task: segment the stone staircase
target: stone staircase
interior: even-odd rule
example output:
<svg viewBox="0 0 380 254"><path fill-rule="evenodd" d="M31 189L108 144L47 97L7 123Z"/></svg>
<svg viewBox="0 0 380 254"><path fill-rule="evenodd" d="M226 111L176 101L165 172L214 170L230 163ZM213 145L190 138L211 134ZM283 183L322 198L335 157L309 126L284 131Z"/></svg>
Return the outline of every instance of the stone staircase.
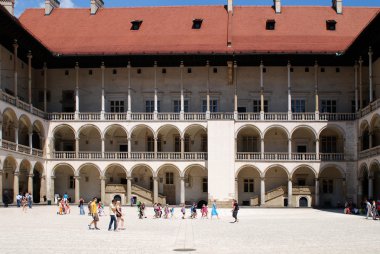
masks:
<svg viewBox="0 0 380 254"><path fill-rule="evenodd" d="M132 196L136 196L138 201L145 203L147 205L152 205L153 203L153 199L154 195L153 192L138 185L132 184L132 188L131 192ZM158 203L165 204L166 204L166 197L164 196L159 194L158 197Z"/></svg>

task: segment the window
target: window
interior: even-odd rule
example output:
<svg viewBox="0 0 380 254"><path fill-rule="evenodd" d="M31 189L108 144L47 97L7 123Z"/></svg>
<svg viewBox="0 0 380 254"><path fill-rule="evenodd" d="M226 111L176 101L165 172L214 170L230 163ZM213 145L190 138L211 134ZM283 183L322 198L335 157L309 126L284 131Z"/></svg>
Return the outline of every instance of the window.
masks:
<svg viewBox="0 0 380 254"><path fill-rule="evenodd" d="M254 179L244 179L244 192L247 193L249 192L252 193L254 192Z"/></svg>
<svg viewBox="0 0 380 254"><path fill-rule="evenodd" d="M336 29L336 25L338 23L334 20L327 20L326 23L326 29L330 31L335 31Z"/></svg>
<svg viewBox="0 0 380 254"><path fill-rule="evenodd" d="M117 113L126 111L125 110L124 105L124 101L110 101L110 111L113 113Z"/></svg>
<svg viewBox="0 0 380 254"><path fill-rule="evenodd" d="M275 22L276 24L275 20L267 20L266 23L266 30L275 30Z"/></svg>
<svg viewBox="0 0 380 254"><path fill-rule="evenodd" d="M202 191L206 193L208 192L208 178L203 178L202 181Z"/></svg>
<svg viewBox="0 0 380 254"><path fill-rule="evenodd" d="M208 150L207 145L208 147L207 136L208 135L202 135L201 138L201 151L203 152L207 152Z"/></svg>
<svg viewBox="0 0 380 254"><path fill-rule="evenodd" d="M180 112L181 108L181 100L174 100L173 103L173 112L178 113ZM184 112L189 112L189 102L186 98L184 101Z"/></svg>
<svg viewBox="0 0 380 254"><path fill-rule="evenodd" d="M300 186L306 186L306 179L302 178L299 178L297 181L297 185Z"/></svg>
<svg viewBox="0 0 380 254"><path fill-rule="evenodd" d="M257 145L256 147L257 142L257 138L252 136L243 136L241 139L242 143L241 141L242 147L240 148L241 150L241 152L257 152Z"/></svg>
<svg viewBox="0 0 380 254"><path fill-rule="evenodd" d="M165 183L168 184L174 184L174 173L172 172L166 172L165 177Z"/></svg>
<svg viewBox="0 0 380 254"><path fill-rule="evenodd" d="M147 152L154 152L154 138L150 136L148 136L147 139Z"/></svg>
<svg viewBox="0 0 380 254"><path fill-rule="evenodd" d="M218 71L218 69L217 68L213 68L213 73L217 73Z"/></svg>
<svg viewBox="0 0 380 254"><path fill-rule="evenodd" d="M194 19L193 22L192 29L201 29L202 23L203 23L203 19Z"/></svg>
<svg viewBox="0 0 380 254"><path fill-rule="evenodd" d="M162 70L162 74L166 74L167 70L166 72L166 68L163 68Z"/></svg>
<svg viewBox="0 0 380 254"><path fill-rule="evenodd" d="M352 100L351 103L351 113L356 113L356 105L355 100Z"/></svg>
<svg viewBox="0 0 380 254"><path fill-rule="evenodd" d="M339 73L340 72L340 68L338 66L336 69L336 73Z"/></svg>
<svg viewBox="0 0 380 254"><path fill-rule="evenodd" d="M44 102L44 91L39 91L38 96L38 100L40 103ZM47 99L47 102L50 102L51 95L50 91L47 91L46 95Z"/></svg>
<svg viewBox="0 0 380 254"><path fill-rule="evenodd" d="M145 112L151 113L154 112L154 100L146 100L145 103ZM159 113L160 111L160 101L157 101L157 109Z"/></svg>
<svg viewBox="0 0 380 254"><path fill-rule="evenodd" d="M117 74L117 70L115 69L114 68L112 72L114 76L115 75Z"/></svg>
<svg viewBox="0 0 380 254"><path fill-rule="evenodd" d="M296 99L291 101L291 108L293 113L304 113L305 111L305 100L301 99Z"/></svg>
<svg viewBox="0 0 380 254"><path fill-rule="evenodd" d="M93 70L89 70L89 75L93 75Z"/></svg>
<svg viewBox="0 0 380 254"><path fill-rule="evenodd" d="M74 189L75 187L75 181L74 176L70 176L69 179L69 187L70 189Z"/></svg>
<svg viewBox="0 0 380 254"><path fill-rule="evenodd" d="M322 100L321 107L321 112L324 113L336 113L336 100Z"/></svg>
<svg viewBox="0 0 380 254"><path fill-rule="evenodd" d="M192 73L192 69L190 68L188 68L187 71L189 74Z"/></svg>
<svg viewBox="0 0 380 254"><path fill-rule="evenodd" d="M333 192L333 180L328 179L324 179L326 180L323 180L322 187L323 193L328 194L332 194Z"/></svg>
<svg viewBox="0 0 380 254"><path fill-rule="evenodd" d="M305 70L305 72L309 72L310 71L308 67L306 67Z"/></svg>
<svg viewBox="0 0 380 254"><path fill-rule="evenodd" d="M259 100L254 100L253 103L253 112L257 112L256 113L261 111L261 101ZM266 100L264 100L264 112L268 112L268 101Z"/></svg>
<svg viewBox="0 0 380 254"><path fill-rule="evenodd" d="M139 30L143 21L141 20L135 20L131 22L132 26L131 25L131 30Z"/></svg>
<svg viewBox="0 0 380 254"><path fill-rule="evenodd" d="M337 153L337 137L333 136L325 136L321 138L321 152L324 153Z"/></svg>
<svg viewBox="0 0 380 254"><path fill-rule="evenodd" d="M218 112L218 100L216 99L210 99L210 112ZM202 112L206 112L207 110L207 100L202 100Z"/></svg>

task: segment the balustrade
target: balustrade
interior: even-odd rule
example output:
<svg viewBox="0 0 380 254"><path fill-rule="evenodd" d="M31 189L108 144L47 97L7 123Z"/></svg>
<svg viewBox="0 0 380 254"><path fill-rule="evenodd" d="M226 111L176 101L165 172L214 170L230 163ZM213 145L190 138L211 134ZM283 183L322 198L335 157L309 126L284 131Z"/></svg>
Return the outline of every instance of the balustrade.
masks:
<svg viewBox="0 0 380 254"><path fill-rule="evenodd" d="M344 154L342 153L321 153L319 156L321 161L343 161L344 159Z"/></svg>

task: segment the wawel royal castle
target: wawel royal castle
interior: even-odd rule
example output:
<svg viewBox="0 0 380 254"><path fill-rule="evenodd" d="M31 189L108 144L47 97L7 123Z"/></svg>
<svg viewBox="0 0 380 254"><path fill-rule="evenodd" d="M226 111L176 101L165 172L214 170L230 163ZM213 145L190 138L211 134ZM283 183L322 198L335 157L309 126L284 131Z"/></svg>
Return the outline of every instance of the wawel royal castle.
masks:
<svg viewBox="0 0 380 254"><path fill-rule="evenodd" d="M53 203L56 196L67 192L73 202L98 197L107 204L115 197L127 205L132 198L150 204L156 202L174 204L217 201L221 206L230 206L232 198L246 206L283 207L340 207L348 200L358 204L364 197L380 199L380 89L380 8L345 7L341 0L333 0L331 6L282 6L280 0L268 1L268 6L235 6L231 0L220 6L149 7L137 8L106 8L102 0L88 0L88 8L63 9L58 0L45 0L45 8L27 9L18 19L14 15L14 0L0 0L0 111L1 115L0 150L0 202L14 203L17 193L31 192L36 203Z"/></svg>

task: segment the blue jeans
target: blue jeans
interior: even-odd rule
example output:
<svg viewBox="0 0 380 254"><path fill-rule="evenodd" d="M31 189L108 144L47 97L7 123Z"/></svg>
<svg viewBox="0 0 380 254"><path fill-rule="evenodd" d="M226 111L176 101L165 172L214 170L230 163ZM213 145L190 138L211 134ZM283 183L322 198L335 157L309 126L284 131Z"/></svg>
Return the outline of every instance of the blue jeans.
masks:
<svg viewBox="0 0 380 254"><path fill-rule="evenodd" d="M28 201L28 204L29 208L32 208L32 201Z"/></svg>
<svg viewBox="0 0 380 254"><path fill-rule="evenodd" d="M117 228L117 224L116 217L115 215L110 215L110 221L108 230L111 230L112 224L113 222L114 226L114 230L118 229Z"/></svg>
<svg viewBox="0 0 380 254"><path fill-rule="evenodd" d="M21 205L21 204L20 200L17 200L17 207L20 207Z"/></svg>
<svg viewBox="0 0 380 254"><path fill-rule="evenodd" d="M83 205L80 205L80 215L85 215L85 213Z"/></svg>

